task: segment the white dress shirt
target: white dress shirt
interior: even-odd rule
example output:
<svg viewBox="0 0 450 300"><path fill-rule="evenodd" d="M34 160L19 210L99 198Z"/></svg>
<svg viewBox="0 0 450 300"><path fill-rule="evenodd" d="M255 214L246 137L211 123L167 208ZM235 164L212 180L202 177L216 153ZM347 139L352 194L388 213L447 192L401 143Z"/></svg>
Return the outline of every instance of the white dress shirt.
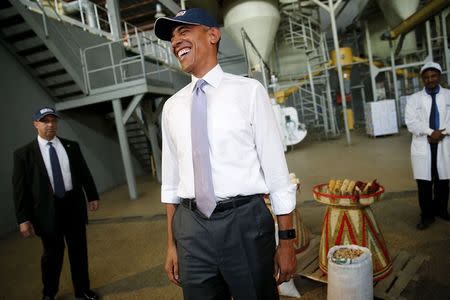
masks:
<svg viewBox="0 0 450 300"><path fill-rule="evenodd" d="M64 182L65 190L68 191L72 190L73 187L72 182L70 167L68 156L66 151L60 140L56 137L49 141L42 138L38 135L38 141L40 149L44 162L53 190L54 190L54 185L52 169L50 159L49 150L50 146L47 143L52 142L58 156L58 159L60 164Z"/></svg>
<svg viewBox="0 0 450 300"><path fill-rule="evenodd" d="M240 76L224 73L218 64L202 78L208 83L204 88L207 99L207 121L213 184L217 200L242 195L269 193L273 210L277 215L290 213L295 207L296 202L295 197L296 185L290 183L288 171L282 144L269 98L265 89L258 81ZM162 115L162 173L161 202L179 204L181 198L195 198L191 140L191 105L193 94L193 89L198 78L192 76L192 82L175 94L165 103Z"/></svg>

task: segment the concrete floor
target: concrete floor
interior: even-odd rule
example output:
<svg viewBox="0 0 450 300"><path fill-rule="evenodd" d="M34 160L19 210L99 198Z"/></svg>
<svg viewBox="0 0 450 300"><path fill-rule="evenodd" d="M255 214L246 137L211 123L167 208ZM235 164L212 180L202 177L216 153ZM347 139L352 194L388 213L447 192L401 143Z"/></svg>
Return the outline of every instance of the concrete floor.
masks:
<svg viewBox="0 0 450 300"><path fill-rule="evenodd" d="M409 155L409 134L403 129L400 134L375 139L358 132L352 132L352 146L347 146L345 138L325 141L308 139L286 152L290 172L295 172L302 182L302 191L298 198L298 206L301 210L304 222L314 234L320 234L324 206L312 200L312 185L326 182L331 178L348 178L368 181L375 178L386 187L385 200L371 206L382 230L390 253L405 250L412 254L422 254L430 256L430 260L422 265L414 281L409 283L402 295L407 299L450 299L450 259L448 255L450 247L450 224L439 219L429 230L419 232L414 228L420 216L415 192L416 187L411 174ZM181 290L169 283L163 270L166 244L165 236L166 230L164 207L159 201L159 185L152 178L140 178L138 182L139 200L129 201L126 185L101 194L101 209L90 216L91 222L88 228L88 236L91 278L91 286L106 299L182 299ZM39 238L23 239L15 232L0 239L0 299L40 299L41 288L39 263L41 252L41 247ZM296 285L302 295L302 299L326 299L326 285L306 279L296 279ZM68 263L66 258L61 278L59 299L73 299Z"/></svg>

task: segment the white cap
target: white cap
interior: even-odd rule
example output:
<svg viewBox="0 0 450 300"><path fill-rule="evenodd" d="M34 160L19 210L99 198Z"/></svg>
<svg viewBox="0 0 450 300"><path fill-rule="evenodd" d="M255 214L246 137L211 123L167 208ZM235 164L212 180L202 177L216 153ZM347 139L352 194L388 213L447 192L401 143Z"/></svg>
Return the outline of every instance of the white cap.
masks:
<svg viewBox="0 0 450 300"><path fill-rule="evenodd" d="M422 66L422 67L420 71L420 74L422 74L425 70L430 69L435 69L439 71L441 74L442 72L441 66L437 63L433 62L428 62L426 63Z"/></svg>

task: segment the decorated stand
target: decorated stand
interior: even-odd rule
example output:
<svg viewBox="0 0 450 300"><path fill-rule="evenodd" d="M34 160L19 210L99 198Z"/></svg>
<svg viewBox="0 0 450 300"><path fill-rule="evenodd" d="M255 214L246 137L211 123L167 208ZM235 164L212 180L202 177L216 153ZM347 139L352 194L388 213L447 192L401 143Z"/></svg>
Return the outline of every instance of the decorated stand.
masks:
<svg viewBox="0 0 450 300"><path fill-rule="evenodd" d="M376 192L365 195L347 195L341 196L328 193L327 183L313 187L314 200L327 205L322 228L322 232L319 251L319 267L325 273L327 273L327 256L329 249L336 245L342 245L353 244L369 248L372 254L373 266L373 280L377 281L385 277L391 272L392 266L391 260L381 231L377 224L370 206L372 204L379 200L384 192L384 188L381 185Z"/></svg>

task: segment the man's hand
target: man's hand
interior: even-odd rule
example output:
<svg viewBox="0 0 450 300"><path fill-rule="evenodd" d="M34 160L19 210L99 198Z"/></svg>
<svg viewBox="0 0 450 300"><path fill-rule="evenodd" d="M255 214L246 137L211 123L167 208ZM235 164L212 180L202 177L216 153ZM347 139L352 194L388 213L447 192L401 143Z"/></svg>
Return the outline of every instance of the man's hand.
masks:
<svg viewBox="0 0 450 300"><path fill-rule="evenodd" d="M429 143L433 144L435 143L439 143L445 136L442 132L446 130L447 129L443 129L441 130L437 130L433 131L433 132L428 138Z"/></svg>
<svg viewBox="0 0 450 300"><path fill-rule="evenodd" d="M99 207L99 201L97 200L92 201L88 202L88 206L90 211L96 211Z"/></svg>
<svg viewBox="0 0 450 300"><path fill-rule="evenodd" d="M279 244L276 251L275 258L275 277L277 281L277 284L288 281L292 278L296 271L296 265L297 267L296 258L294 244L294 240L279 240Z"/></svg>
<svg viewBox="0 0 450 300"><path fill-rule="evenodd" d="M19 226L20 231L21 235L25 238L28 238L34 235L35 235L34 228L31 222L27 221L28 222L21 223Z"/></svg>
<svg viewBox="0 0 450 300"><path fill-rule="evenodd" d="M169 246L167 252L166 260L165 265L165 270L170 281L174 283L175 284L180 285L179 279L178 266L178 258L176 248L175 246Z"/></svg>

